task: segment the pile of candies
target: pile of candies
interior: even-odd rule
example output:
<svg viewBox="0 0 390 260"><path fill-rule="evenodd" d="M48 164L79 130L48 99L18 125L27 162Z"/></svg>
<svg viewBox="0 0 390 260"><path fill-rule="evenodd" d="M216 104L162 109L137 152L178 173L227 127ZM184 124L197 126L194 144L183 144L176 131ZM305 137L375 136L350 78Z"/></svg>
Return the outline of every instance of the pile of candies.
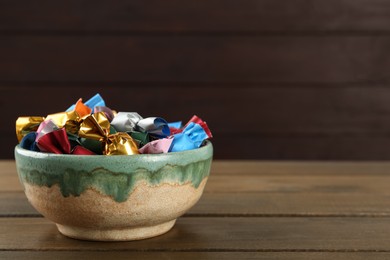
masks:
<svg viewBox="0 0 390 260"><path fill-rule="evenodd" d="M16 134L21 147L25 149L47 153L64 154L93 155L97 154L112 155L151 154L175 152L199 148L205 140L213 137L206 123L194 115L187 124L182 126L181 122L168 123L163 118L155 117L142 118L137 112L116 112L107 107L102 97L97 94L84 103L81 98L73 105L64 112L49 115L45 117L19 117L16 122Z"/></svg>

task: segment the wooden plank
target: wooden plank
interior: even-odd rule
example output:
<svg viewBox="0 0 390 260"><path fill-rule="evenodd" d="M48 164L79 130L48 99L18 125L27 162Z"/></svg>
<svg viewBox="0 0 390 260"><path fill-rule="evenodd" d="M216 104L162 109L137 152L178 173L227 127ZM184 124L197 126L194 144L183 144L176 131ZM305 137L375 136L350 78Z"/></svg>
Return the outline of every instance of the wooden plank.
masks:
<svg viewBox="0 0 390 260"><path fill-rule="evenodd" d="M390 241L388 234L390 231L389 218L300 218L180 218L172 230L163 236L141 241L112 243L80 241L64 237L56 230L55 225L42 218L0 218L0 250L43 250L112 251L116 250L139 251L171 251L171 250L188 252L195 251L226 251L287 250L356 251L379 251L388 252Z"/></svg>
<svg viewBox="0 0 390 260"><path fill-rule="evenodd" d="M360 82L390 82L390 57L382 54L388 52L390 41L390 36L355 36L287 37L283 36L255 37L216 36L202 37L191 36L181 37L159 36L55 36L0 36L0 68L0 82L37 82L41 81L56 82L173 82L224 82L247 83L288 83L295 82L306 83L321 82L325 83Z"/></svg>
<svg viewBox="0 0 390 260"><path fill-rule="evenodd" d="M384 252L146 252L112 251L108 252L82 251L26 251L0 251L0 259L27 259L36 260L69 259L131 259L143 259L147 260L164 259L180 260L185 259L192 259L196 260L201 259L257 259L282 259L299 260L312 259L325 260L332 259L337 260L352 259L361 260L382 259L386 259L390 257L390 253Z"/></svg>
<svg viewBox="0 0 390 260"><path fill-rule="evenodd" d="M324 31L388 31L390 23L389 15L390 8L386 0L348 0L342 1L332 0L324 2L320 0L313 0L309 2L302 0L279 1L265 0L250 0L234 1L212 0L205 2L191 0L184 2L177 0L171 0L162 2L154 0L147 2L131 2L123 0L117 1L114 6L105 1L44 1L33 2L27 1L0 1L0 30L4 32L17 31L60 32L64 31L97 33L112 32L173 32L177 33L186 32L267 32L280 31L295 32L319 30Z"/></svg>

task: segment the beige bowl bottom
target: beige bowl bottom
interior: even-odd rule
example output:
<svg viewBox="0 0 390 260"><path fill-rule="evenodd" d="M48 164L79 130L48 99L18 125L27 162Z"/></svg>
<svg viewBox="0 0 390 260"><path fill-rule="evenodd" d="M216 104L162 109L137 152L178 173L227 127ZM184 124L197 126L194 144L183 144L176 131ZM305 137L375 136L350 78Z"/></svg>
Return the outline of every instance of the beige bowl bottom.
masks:
<svg viewBox="0 0 390 260"><path fill-rule="evenodd" d="M60 233L69 237L83 240L104 241L126 241L143 239L161 235L167 232L174 226L176 219L182 215L198 201L202 194L208 178L206 176L197 189L189 183L178 185L166 183L155 186L151 186L144 182L140 182L125 202L118 203L109 196L101 193L94 189L87 189L79 196L72 196L64 197L61 193L60 187L56 185L49 187L33 185L25 183L25 192L31 204L43 215L55 223Z"/></svg>
<svg viewBox="0 0 390 260"><path fill-rule="evenodd" d="M153 226L139 227L123 228L119 229L101 230L96 230L89 228L85 228L69 226L58 224L56 224L59 232L66 236L73 238L84 240L112 241L120 241L139 240L153 237L164 234L170 230L174 225L177 219Z"/></svg>

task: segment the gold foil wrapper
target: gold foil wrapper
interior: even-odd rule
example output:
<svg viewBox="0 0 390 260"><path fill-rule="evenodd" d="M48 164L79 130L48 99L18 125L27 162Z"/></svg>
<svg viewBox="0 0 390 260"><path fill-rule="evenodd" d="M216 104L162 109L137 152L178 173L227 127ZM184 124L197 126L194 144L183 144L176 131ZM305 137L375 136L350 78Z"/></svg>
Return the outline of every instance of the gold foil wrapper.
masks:
<svg viewBox="0 0 390 260"><path fill-rule="evenodd" d="M35 131L38 129L40 123L44 121L45 119L44 117L34 116L32 117L19 117L16 122L16 133L19 144L20 143L23 137L30 132Z"/></svg>
<svg viewBox="0 0 390 260"><path fill-rule="evenodd" d="M128 155L139 154L139 152L136 144L132 138L126 133L122 132L119 132L108 136L107 143L106 141L105 148L105 154L108 155Z"/></svg>
<svg viewBox="0 0 390 260"><path fill-rule="evenodd" d="M125 155L138 154L138 147L134 141L127 133L121 132L110 134L110 124L104 112L98 112L88 116L84 118L80 125L79 134L80 137L90 139L97 140L103 143L105 148L103 153L106 155Z"/></svg>
<svg viewBox="0 0 390 260"><path fill-rule="evenodd" d="M105 112L101 112L90 115L83 119L83 120L80 125L79 134L80 137L90 139L97 140L103 142L105 142L106 139L109 134L110 130L110 124L107 118L104 113Z"/></svg>
<svg viewBox="0 0 390 260"><path fill-rule="evenodd" d="M76 111L70 111L68 112L62 112L54 114L49 115L45 118L47 119L51 119L59 128L65 127L66 131L71 132L69 133L75 134L78 132L81 118L80 117Z"/></svg>

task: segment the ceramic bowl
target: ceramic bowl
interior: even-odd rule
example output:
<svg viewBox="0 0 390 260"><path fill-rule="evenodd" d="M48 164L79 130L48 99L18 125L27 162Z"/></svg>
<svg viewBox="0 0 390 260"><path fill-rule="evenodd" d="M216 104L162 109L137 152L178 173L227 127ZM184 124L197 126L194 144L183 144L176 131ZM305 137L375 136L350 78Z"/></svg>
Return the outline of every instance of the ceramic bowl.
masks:
<svg viewBox="0 0 390 260"><path fill-rule="evenodd" d="M162 234L170 230L174 226L176 219L187 211L199 200L206 184L209 175L213 152L212 142L207 142L205 146L198 149L165 154L148 154L121 156L85 155L59 155L31 151L15 146L15 156L18 175L28 199L35 209L57 225L59 231L66 236L79 239L106 241L120 241L144 239Z"/></svg>

